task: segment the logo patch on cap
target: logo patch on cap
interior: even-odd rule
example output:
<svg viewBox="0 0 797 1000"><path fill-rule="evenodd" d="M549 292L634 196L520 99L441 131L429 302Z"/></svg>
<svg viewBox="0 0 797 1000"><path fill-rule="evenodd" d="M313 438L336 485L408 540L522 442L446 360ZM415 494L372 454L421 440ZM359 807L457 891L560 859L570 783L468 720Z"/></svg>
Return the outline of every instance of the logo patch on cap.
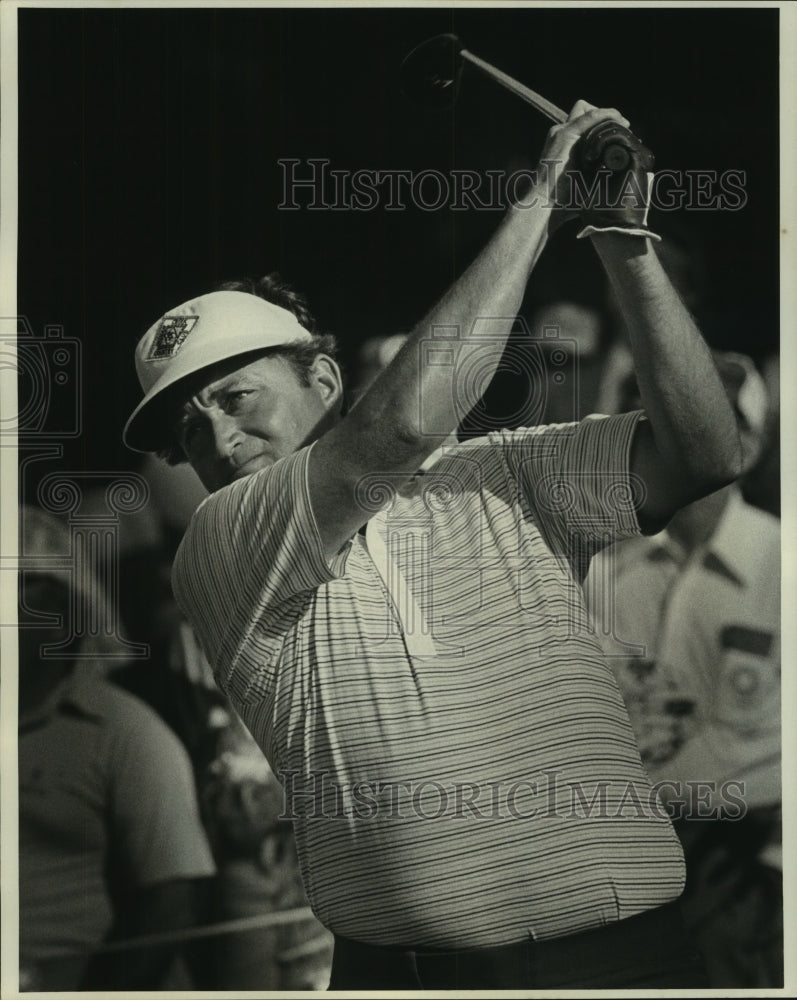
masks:
<svg viewBox="0 0 797 1000"><path fill-rule="evenodd" d="M198 321L198 316L168 316L163 319L146 360L160 360L172 357L179 349Z"/></svg>

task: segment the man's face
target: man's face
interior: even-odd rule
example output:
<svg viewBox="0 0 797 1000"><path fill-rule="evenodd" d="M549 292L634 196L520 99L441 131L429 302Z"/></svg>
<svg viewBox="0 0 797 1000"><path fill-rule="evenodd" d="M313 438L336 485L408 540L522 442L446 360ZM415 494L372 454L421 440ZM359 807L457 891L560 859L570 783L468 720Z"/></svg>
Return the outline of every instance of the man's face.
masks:
<svg viewBox="0 0 797 1000"><path fill-rule="evenodd" d="M340 398L339 372L333 362L321 355L310 373L309 385L303 385L289 361L277 355L260 358L236 369L233 362L210 369L201 385L193 387L194 394L186 401L175 427L177 438L189 462L210 493L230 483L269 466L298 449L322 433Z"/></svg>

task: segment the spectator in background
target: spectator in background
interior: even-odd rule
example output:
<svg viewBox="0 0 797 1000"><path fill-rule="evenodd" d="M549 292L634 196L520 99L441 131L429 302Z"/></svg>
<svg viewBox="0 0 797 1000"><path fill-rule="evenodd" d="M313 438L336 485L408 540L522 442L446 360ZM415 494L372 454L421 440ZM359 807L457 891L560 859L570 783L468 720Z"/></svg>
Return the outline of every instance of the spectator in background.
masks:
<svg viewBox="0 0 797 1000"><path fill-rule="evenodd" d="M214 873L214 864L199 816L190 762L179 740L146 705L105 681L98 664L47 656L47 647L70 637L73 580L68 570L53 568L53 557L69 554L70 537L58 520L31 507L22 508L19 676L19 869L21 981L29 990L149 990L191 988L177 942L106 952L102 946L146 935L175 933L196 923L197 887ZM84 584L80 593L84 614L90 601L105 601L95 580ZM46 615L55 616L56 624L48 625Z"/></svg>
<svg viewBox="0 0 797 1000"><path fill-rule="evenodd" d="M746 474L741 484L745 500L779 518L781 513L780 498L780 359L776 352L765 357L760 365L767 392L768 405L765 429L761 451L757 460Z"/></svg>
<svg viewBox="0 0 797 1000"><path fill-rule="evenodd" d="M169 579L171 563L180 538L191 515L206 494L194 476L189 479L181 470L153 467L154 463L143 463L137 472L149 500L140 510L118 516L118 548L113 555L118 562L119 610L125 636L148 649L145 657L109 659L108 679L149 705L182 741L199 777L215 754L217 710L224 702L205 663L195 656L194 636L175 603ZM81 506L82 517L107 517L105 487L101 486L86 491ZM101 571L108 575L110 567L104 562Z"/></svg>
<svg viewBox="0 0 797 1000"><path fill-rule="evenodd" d="M783 985L780 741L780 535L778 519L746 502L737 483L681 509L661 535L624 541L595 557L584 588L595 625L620 684L649 774L672 799L686 800L690 815L675 822L687 860L687 885L682 904L687 922L706 959L712 988L763 988ZM717 365L739 417L747 469L757 461L766 427L768 404L764 383L749 358L734 353L715 354ZM734 805L725 821L712 811L724 806L730 793L743 800L746 811L740 818ZM633 411L638 405L633 381L626 383L623 407ZM703 782L700 803L693 798L687 782Z"/></svg>
<svg viewBox="0 0 797 1000"><path fill-rule="evenodd" d="M325 990L330 979L333 939L311 913L301 879L292 824L285 816L283 789L254 740L230 708L229 724L219 733L218 754L206 776L203 788L203 805L219 868L219 919L223 921L265 917L261 925L220 937L214 950L215 977L218 988L240 990ZM268 920L288 910L284 920Z"/></svg>
<svg viewBox="0 0 797 1000"><path fill-rule="evenodd" d="M123 619L129 636L148 645L150 652L148 659L134 661L109 672L109 679L150 706L181 740L192 762L198 783L215 755L219 724L226 724L226 702L214 684L210 670L197 648L193 632L178 609L171 590L169 575L173 551L165 544L129 550L122 559L120 595Z"/></svg>

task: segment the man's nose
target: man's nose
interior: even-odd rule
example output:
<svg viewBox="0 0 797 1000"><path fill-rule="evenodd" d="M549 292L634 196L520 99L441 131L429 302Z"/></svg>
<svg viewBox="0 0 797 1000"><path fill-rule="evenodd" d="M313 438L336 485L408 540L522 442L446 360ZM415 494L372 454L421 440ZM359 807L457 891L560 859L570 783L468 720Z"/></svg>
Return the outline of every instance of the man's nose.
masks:
<svg viewBox="0 0 797 1000"><path fill-rule="evenodd" d="M214 413L210 418L210 424L214 453L217 458L227 458L231 456L235 448L240 441L242 434L234 417L223 412Z"/></svg>

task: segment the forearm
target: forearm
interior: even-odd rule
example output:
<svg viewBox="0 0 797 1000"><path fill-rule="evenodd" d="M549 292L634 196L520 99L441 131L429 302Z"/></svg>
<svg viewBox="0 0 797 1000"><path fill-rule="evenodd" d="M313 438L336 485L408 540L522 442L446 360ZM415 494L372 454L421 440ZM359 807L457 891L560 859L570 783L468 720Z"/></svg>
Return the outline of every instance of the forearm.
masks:
<svg viewBox="0 0 797 1000"><path fill-rule="evenodd" d="M547 198L541 191L533 208L511 207L487 246L419 324L389 368L381 374L347 419L356 423L364 447L375 453L391 457L391 467L414 471L422 460L453 430L477 399L468 397L457 373L465 369L478 373L479 387L483 392L495 372L520 307L529 276L547 240L552 213Z"/></svg>
<svg viewBox="0 0 797 1000"><path fill-rule="evenodd" d="M593 243L606 270L628 327L641 399L649 420L658 457L672 475L680 477L691 500L721 487L740 475L741 449L735 416L708 348L661 265L649 240L608 233L592 236Z"/></svg>

